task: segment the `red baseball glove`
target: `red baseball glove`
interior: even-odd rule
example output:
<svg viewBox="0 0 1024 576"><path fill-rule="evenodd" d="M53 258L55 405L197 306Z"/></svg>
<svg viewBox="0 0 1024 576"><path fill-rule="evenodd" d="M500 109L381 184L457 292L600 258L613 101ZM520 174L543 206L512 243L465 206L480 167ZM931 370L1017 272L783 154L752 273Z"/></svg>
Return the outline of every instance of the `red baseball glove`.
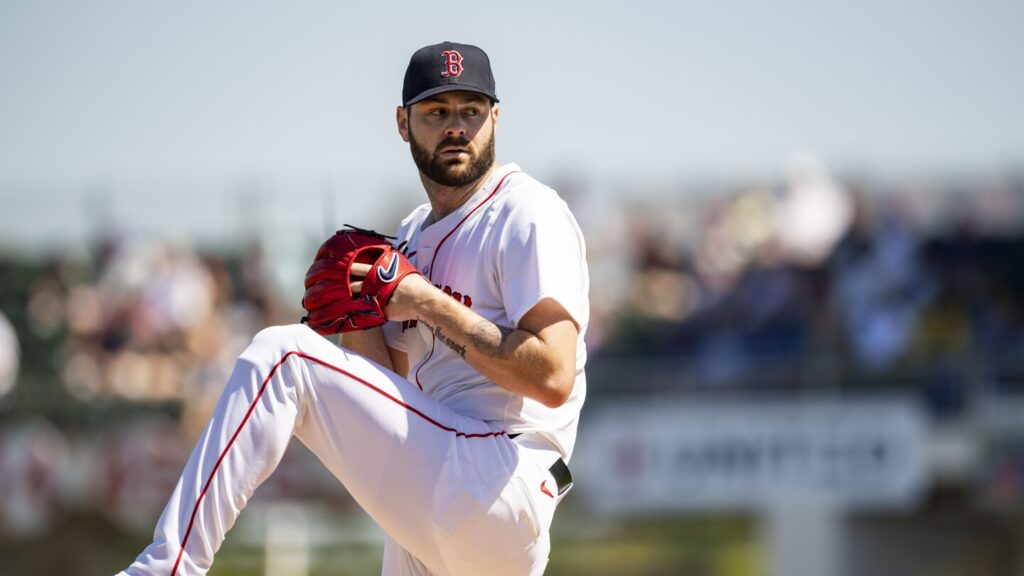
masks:
<svg viewBox="0 0 1024 576"><path fill-rule="evenodd" d="M347 229L338 231L321 245L305 277L305 292L302 303L307 315L301 319L322 336L371 328L384 324L387 320L384 310L394 291L405 276L420 273L390 241L392 237L347 225ZM351 269L353 263L371 264L371 268L358 294L353 294L351 287L353 280Z"/></svg>

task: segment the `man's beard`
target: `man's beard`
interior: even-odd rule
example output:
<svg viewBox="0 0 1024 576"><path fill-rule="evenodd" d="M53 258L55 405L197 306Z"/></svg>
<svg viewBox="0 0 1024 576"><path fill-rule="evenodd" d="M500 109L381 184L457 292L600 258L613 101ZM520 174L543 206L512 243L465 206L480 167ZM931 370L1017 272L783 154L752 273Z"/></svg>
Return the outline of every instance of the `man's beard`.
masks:
<svg viewBox="0 0 1024 576"><path fill-rule="evenodd" d="M410 148L414 161L418 168L427 178L440 185L450 187L458 187L470 184L478 180L485 175L494 162L495 156L495 140L493 132L481 151L475 157L468 149L467 151L471 156L469 164L465 165L452 160L443 159L438 152L432 153L418 143L410 130ZM470 141L464 138L447 138L440 142L435 150L440 150L446 147L458 147L465 148L469 146Z"/></svg>

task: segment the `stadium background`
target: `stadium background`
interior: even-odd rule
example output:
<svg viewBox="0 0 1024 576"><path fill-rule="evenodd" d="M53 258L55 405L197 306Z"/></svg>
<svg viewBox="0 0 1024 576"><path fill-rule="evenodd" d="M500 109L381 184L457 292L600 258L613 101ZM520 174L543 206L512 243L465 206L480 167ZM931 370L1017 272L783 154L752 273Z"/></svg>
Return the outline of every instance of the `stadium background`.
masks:
<svg viewBox="0 0 1024 576"><path fill-rule="evenodd" d="M0 574L109 574L126 565L142 547L236 355L262 325L296 320L303 268L325 234L346 221L387 230L423 198L406 150L394 135L391 117L409 53L441 36L479 44L493 56L503 107L498 158L515 162L559 190L573 208L588 240L593 289L588 398L573 468L578 483L556 519L550 574L742 576L1024 576L1024 114L1024 42L1015 29L1024 11L1014 2L870 3L844 6L792 1L715 6L567 2L478 9L409 5L400 19L389 8L318 3L217 6L116 2L99 7L58 2L8 2L0 6ZM214 575L372 574L379 572L380 534L301 444L294 443L277 473L258 493L220 552Z"/></svg>

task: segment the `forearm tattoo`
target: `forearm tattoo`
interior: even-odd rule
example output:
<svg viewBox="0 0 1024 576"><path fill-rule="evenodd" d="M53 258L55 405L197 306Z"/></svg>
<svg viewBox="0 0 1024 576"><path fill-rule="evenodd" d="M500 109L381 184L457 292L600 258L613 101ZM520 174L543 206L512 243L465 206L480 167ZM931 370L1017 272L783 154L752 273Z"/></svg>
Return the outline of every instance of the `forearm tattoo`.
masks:
<svg viewBox="0 0 1024 576"><path fill-rule="evenodd" d="M470 335L472 345L482 353L488 356L498 358L504 358L508 356L507 352L506 344L514 329L510 327L499 326L485 320L478 323Z"/></svg>
<svg viewBox="0 0 1024 576"><path fill-rule="evenodd" d="M474 326L473 330L469 335L471 345L482 354L494 358L506 358L508 354L506 345L514 329L510 327L498 326L486 320L482 320ZM428 327L436 338L461 357L465 358L466 346L459 343L446 334L441 326L435 326L421 319L419 320Z"/></svg>
<svg viewBox="0 0 1024 576"><path fill-rule="evenodd" d="M443 343L462 358L465 358L466 349L465 346L459 344L443 332L442 328L439 326L434 326L423 321L432 332L437 339Z"/></svg>

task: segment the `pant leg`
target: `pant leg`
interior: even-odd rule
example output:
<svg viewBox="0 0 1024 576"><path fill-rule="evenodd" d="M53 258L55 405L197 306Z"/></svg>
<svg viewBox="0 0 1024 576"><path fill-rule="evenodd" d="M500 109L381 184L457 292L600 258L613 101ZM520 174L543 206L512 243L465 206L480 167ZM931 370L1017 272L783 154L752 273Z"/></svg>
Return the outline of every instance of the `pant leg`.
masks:
<svg viewBox="0 0 1024 576"><path fill-rule="evenodd" d="M493 541L521 550L527 530L519 519L527 504L517 496L510 478L516 466L517 448L500 432L482 422L455 414L406 380L357 355L340 349L302 325L265 329L242 354L207 427L194 450L156 528L153 542L128 569L127 574L205 574L224 538L256 488L276 468L292 434L297 435L339 479L358 503L406 550L437 574L450 573L444 553L461 539L459 527L480 525L492 533ZM499 547L485 552L499 555L506 552Z"/></svg>
<svg viewBox="0 0 1024 576"><path fill-rule="evenodd" d="M386 536L383 557L381 576L436 576L430 572L428 568L414 556L404 549L390 536Z"/></svg>
<svg viewBox="0 0 1024 576"><path fill-rule="evenodd" d="M525 506L519 511L531 533L531 538L517 542L509 530L486 529L488 524L493 525L494 514L455 514L463 537L450 537L450 533L441 531L442 537L438 544L442 549L445 572L434 572L386 533L381 575L386 576L477 576L484 574L491 576L543 576L547 565L550 549L549 530L556 507L561 498L545 488L556 486L556 481L549 471L550 466L561 455L547 443L526 441L522 443L516 441L517 460L515 473L506 486L522 496ZM486 549L495 542L501 547L500 551L487 553Z"/></svg>

